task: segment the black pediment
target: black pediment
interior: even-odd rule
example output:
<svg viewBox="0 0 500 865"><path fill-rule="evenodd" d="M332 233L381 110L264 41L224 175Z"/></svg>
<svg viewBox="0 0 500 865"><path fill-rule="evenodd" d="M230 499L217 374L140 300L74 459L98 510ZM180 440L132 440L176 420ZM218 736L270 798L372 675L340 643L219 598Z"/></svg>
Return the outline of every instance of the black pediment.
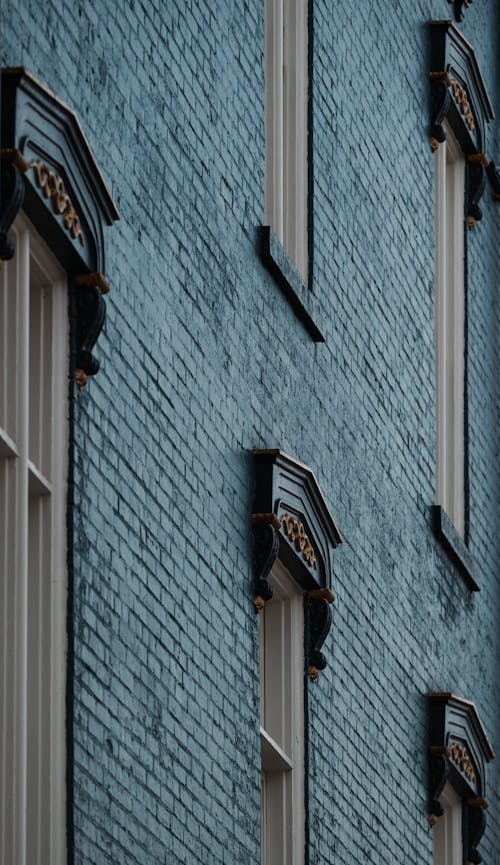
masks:
<svg viewBox="0 0 500 865"><path fill-rule="evenodd" d="M431 67L430 76L434 98L434 108L439 107L438 115L432 118L431 137L440 142L445 140L446 134L442 124L444 120L448 122L466 155L483 154L485 147L486 125L495 117L474 49L450 20L430 22L431 44Z"/></svg>
<svg viewBox="0 0 500 865"><path fill-rule="evenodd" d="M330 606L334 598L331 588L331 553L341 542L341 537L311 469L278 449L254 451L255 471L255 493L253 518L255 563L254 605L257 613L272 596L272 591L268 578L275 562L279 559L307 596L306 615L307 652L310 678L317 679L318 671L326 667L326 659L320 650L330 628L332 617Z"/></svg>
<svg viewBox="0 0 500 865"><path fill-rule="evenodd" d="M104 280L105 266L104 241L104 227L120 217L100 172L75 113L63 102L24 68L2 69L1 118L2 170L14 169L22 179L22 206L37 229L70 276L86 273L99 273Z"/></svg>
<svg viewBox="0 0 500 865"><path fill-rule="evenodd" d="M272 513L280 523L279 534L280 558L294 577L304 589L331 588L331 551L341 543L341 536L330 513L312 470L280 450L258 450L254 452L256 486L254 508L254 515Z"/></svg>

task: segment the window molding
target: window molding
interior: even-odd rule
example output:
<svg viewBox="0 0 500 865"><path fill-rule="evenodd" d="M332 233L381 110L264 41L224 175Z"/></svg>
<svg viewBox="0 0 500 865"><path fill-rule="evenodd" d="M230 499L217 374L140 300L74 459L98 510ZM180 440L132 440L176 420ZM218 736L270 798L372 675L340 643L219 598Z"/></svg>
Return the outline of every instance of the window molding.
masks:
<svg viewBox="0 0 500 865"><path fill-rule="evenodd" d="M277 448L254 450L255 487L253 522L254 546L254 610L259 614L261 714L260 736L261 746L261 845L263 865L303 865L308 859L308 832L307 723L308 705L307 678L314 683L328 662L322 650L332 622L331 555L342 539L311 469ZM270 724L266 719L269 710Z"/></svg>
<svg viewBox="0 0 500 865"><path fill-rule="evenodd" d="M277 560L269 577L273 587L273 598L267 602L259 620L260 664L260 731L261 757L262 865L304 865L306 821L305 816L304 635L304 606L302 592L290 574Z"/></svg>
<svg viewBox="0 0 500 865"><path fill-rule="evenodd" d="M309 0L264 0L265 24L265 116L266 138L264 213L264 222L270 225L303 279L308 282L308 123L309 67L308 43L309 39Z"/></svg>
<svg viewBox="0 0 500 865"><path fill-rule="evenodd" d="M75 290L78 323L75 329L77 354L75 379L80 388L84 386L88 377L96 374L100 364L91 352L105 321L105 304L103 296L110 290L105 275L104 225L112 225L119 215L74 112L23 67L1 69L1 176L2 196L0 216L0 260L9 260L15 253L8 232L18 212L22 208L64 269Z"/></svg>
<svg viewBox="0 0 500 865"><path fill-rule="evenodd" d="M462 808L462 801L448 781L440 795L440 804L443 809L443 813L433 826L433 859L434 865L463 865Z"/></svg>
<svg viewBox="0 0 500 865"><path fill-rule="evenodd" d="M464 236L464 207L465 161L458 142L450 131L435 155L435 253L436 257L435 294L436 409L436 503L443 506L458 532L465 538L466 508L466 414L465 407L466 357L466 286Z"/></svg>
<svg viewBox="0 0 500 865"><path fill-rule="evenodd" d="M259 230L260 255L263 262L278 284L291 306L297 317L301 321L312 338L316 342L325 342L324 324L319 302L311 290L304 281L270 226L262 226Z"/></svg>
<svg viewBox="0 0 500 865"><path fill-rule="evenodd" d="M313 5L311 0L266 0L264 5L265 23L265 158L264 225L260 227L258 240L261 259L313 340L317 342L325 341L324 326L318 303L312 292L313 224L313 189L314 181L311 146L313 117L310 93L313 51Z"/></svg>
<svg viewBox="0 0 500 865"><path fill-rule="evenodd" d="M331 553L342 541L340 533L330 513L312 470L279 449L254 450L254 460L256 485L253 516L254 548L254 609L259 613L272 595L269 576L277 559L285 566L308 600L305 607L306 661L310 679L315 682L320 671L326 667L327 661L321 649L331 626L332 615L330 606L334 599L331 587Z"/></svg>
<svg viewBox="0 0 500 865"><path fill-rule="evenodd" d="M430 21L431 61L430 83L431 89L430 143L435 156L436 178L436 414L437 422L436 495L432 515L432 525L436 536L472 591L479 591L476 562L468 549L468 520L466 367L467 235L466 228L473 230L483 215L479 204L488 176L495 195L500 189L497 169L485 154L487 126L493 118L493 111L473 48L451 21ZM462 191L455 188L453 196L447 195L447 185L457 186L457 176L463 172L463 160L465 164L464 198L462 211ZM456 329L458 315L463 323Z"/></svg>
<svg viewBox="0 0 500 865"><path fill-rule="evenodd" d="M480 591L479 578L479 567L476 560L441 505L433 505L432 510L432 523L434 532L444 549L463 577L469 591Z"/></svg>
<svg viewBox="0 0 500 865"><path fill-rule="evenodd" d="M429 697L429 822L433 827L444 813L442 795L448 783L462 802L462 826L464 862L481 862L477 847L484 832L486 822L485 813L488 803L485 797L486 785L486 764L494 758L494 753L474 704L449 692L430 692Z"/></svg>

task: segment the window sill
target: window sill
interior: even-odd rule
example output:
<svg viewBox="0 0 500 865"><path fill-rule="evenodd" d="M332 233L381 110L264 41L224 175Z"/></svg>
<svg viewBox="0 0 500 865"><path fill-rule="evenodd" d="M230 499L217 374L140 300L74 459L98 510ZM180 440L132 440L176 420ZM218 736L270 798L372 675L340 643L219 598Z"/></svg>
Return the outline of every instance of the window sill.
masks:
<svg viewBox="0 0 500 865"><path fill-rule="evenodd" d="M293 764L290 758L280 747L265 730L261 726L260 730L261 756L262 767L264 771L279 772L291 771L293 768Z"/></svg>
<svg viewBox="0 0 500 865"><path fill-rule="evenodd" d="M269 226L261 226L259 232L260 256L265 266L273 276L290 304L297 317L303 324L315 342L324 342L325 338L322 331L322 324L318 301L305 283L283 247L272 230Z"/></svg>
<svg viewBox="0 0 500 865"><path fill-rule="evenodd" d="M433 512L433 525L434 533L463 577L467 586L470 591L479 591L480 589L477 579L478 573L478 567L476 561L468 549L465 543L444 510L440 505L434 505L432 510Z"/></svg>

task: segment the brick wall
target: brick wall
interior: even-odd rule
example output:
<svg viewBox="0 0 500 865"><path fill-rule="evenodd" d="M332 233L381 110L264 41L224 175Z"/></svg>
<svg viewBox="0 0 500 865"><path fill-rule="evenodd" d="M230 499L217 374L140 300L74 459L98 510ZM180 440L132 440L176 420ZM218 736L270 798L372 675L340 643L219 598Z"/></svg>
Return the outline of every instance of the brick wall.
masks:
<svg viewBox="0 0 500 865"><path fill-rule="evenodd" d="M52 0L45 5L4 3L2 65L25 65L75 108L122 215L107 236L109 295L106 331L96 347L103 369L75 401L74 626L74 865L179 865L259 862L259 761L256 621L252 609L251 528L253 447L281 447L313 468L345 540L334 556L334 621L325 649L330 665L309 692L310 863L431 862L432 839L427 823L427 691L453 690L475 702L494 746L500 747L498 711L499 609L497 298L499 209L485 192L483 221L468 239L470 478L470 546L480 565L481 592L472 596L431 533L430 512L434 494L434 278L433 161L428 142L428 19L452 16L446 0L384 4L314 2L313 145L314 199L314 291L320 300L326 328L326 344L314 344L257 256L257 231L263 212L263 19L261 2L183 1L74 4ZM494 107L499 110L498 13L492 1L473 4L459 28L473 42ZM480 848L486 863L500 863L499 766L488 768L488 826Z"/></svg>

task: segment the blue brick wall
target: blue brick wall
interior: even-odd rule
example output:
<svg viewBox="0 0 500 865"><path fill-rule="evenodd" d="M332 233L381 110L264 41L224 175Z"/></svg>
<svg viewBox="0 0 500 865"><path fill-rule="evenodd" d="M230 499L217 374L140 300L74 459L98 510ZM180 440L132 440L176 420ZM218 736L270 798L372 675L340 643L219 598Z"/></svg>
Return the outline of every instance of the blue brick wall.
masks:
<svg viewBox="0 0 500 865"><path fill-rule="evenodd" d="M427 691L453 690L475 701L493 744L500 748L499 694L498 473L498 208L485 193L483 221L468 238L469 284L470 547L480 565L481 592L472 597L432 534L429 514L434 495L434 278L433 161L428 142L428 20L452 16L446 0L373 4L314 1L313 146L314 198L314 288L325 316L326 344L314 344L257 257L257 229L263 218L263 4L217 0L76 4L52 0L43 7L4 1L2 65L25 65L75 108L122 215L107 237L108 319L97 349L103 369L75 401L74 630L74 859L75 865L210 865L259 863L259 772L257 638L251 591L252 447L280 447L312 466L346 541L334 554L334 621L325 649L331 663L309 692L310 863L431 862L432 839L427 821ZM473 42L494 108L500 109L498 10L492 0L470 6L460 30ZM481 848L485 862L500 864L499 765L488 768L488 824ZM497 127L489 132L489 154L498 155Z"/></svg>

